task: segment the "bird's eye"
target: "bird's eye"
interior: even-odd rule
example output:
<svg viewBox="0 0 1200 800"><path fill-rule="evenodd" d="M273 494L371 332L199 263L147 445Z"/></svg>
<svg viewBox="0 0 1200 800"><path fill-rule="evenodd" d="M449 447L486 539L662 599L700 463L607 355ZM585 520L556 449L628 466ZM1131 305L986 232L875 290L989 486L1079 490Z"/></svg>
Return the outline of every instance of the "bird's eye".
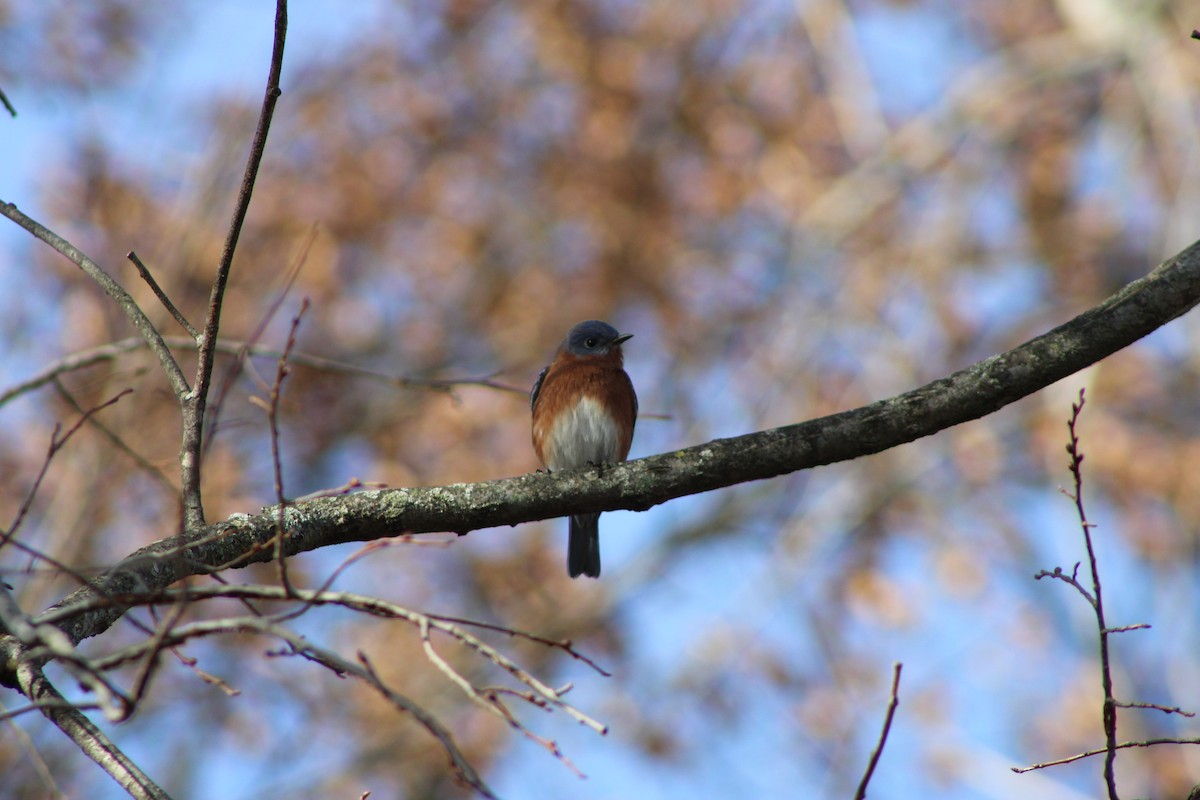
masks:
<svg viewBox="0 0 1200 800"><path fill-rule="evenodd" d="M593 337L587 339L585 343L588 348L594 348L597 344L597 340Z"/></svg>

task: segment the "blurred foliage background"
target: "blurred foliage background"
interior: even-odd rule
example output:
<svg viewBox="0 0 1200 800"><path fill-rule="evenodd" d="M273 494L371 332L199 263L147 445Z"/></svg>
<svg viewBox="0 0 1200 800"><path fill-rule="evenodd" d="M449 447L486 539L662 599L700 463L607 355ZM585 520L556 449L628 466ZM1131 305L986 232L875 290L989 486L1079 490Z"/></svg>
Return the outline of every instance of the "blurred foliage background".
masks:
<svg viewBox="0 0 1200 800"><path fill-rule="evenodd" d="M222 336L279 348L303 295L312 299L297 348L348 365L414 379L491 378L524 391L572 323L600 317L636 335L625 350L643 410L632 457L810 418L902 392L1025 340L1093 305L1200 235L1200 155L1196 143L1200 16L1181 0L742 0L377 1L356 5L295 1L279 109L227 294ZM988 418L877 457L603 519L605 578L572 583L565 575L565 522L478 532L445 548L387 547L346 572L338 587L571 639L615 673L607 680L539 648L510 643L527 667L574 685L576 703L612 726L607 738L529 710L527 722L562 745L587 782L464 701L401 626L313 611L301 629L348 654L363 648L385 676L444 719L504 797L850 796L879 730L893 661L905 662L900 712L871 797L1085 797L1100 791L1099 760L1016 777L1008 769L1102 744L1094 622L1079 596L1031 576L1084 557L1066 485L1065 422L1079 387L1089 387L1081 443L1112 624L1154 623L1114 641L1119 696L1200 710L1197 544L1200 504L1197 318L1193 314L1091 370ZM51 118L56 128L25 184L0 186L0 196L32 213L117 275L167 333L181 333L124 258L135 249L194 325L201 320L265 82L272 3L0 0L0 83L21 115L0 120L0 142ZM363 689L291 659L263 658L264 641L234 637L185 650L242 694L231 698L172 661L137 717L111 734L176 797L443 797L460 795L433 740ZM85 571L176 531L179 412L152 357L134 349L0 408L0 519L12 519L40 466L53 424L132 386L135 392L98 418L127 448L89 427L56 459L21 540ZM285 387L283 439L286 492L293 497L359 477L398 486L484 480L533 470L525 395L467 384L448 392L297 365ZM4 389L55 359L133 335L109 300L69 263L9 225L0 234ZM217 379L230 381L204 469L209 519L273 502L266 419L248 398L264 389L225 356ZM46 723L28 716L0 727L0 769L9 797L117 797L116 787ZM1181 797L1200 776L1195 750L1165 747L1120 753L1117 776L1127 796ZM74 584L9 550L0 563L26 609L40 610ZM1121 712L1121 739L1196 734L1196 722L1154 712ZM317 582L353 550L299 557L292 577ZM235 48L254 48L254 67L221 84ZM98 653L138 634L128 624L85 646Z"/></svg>

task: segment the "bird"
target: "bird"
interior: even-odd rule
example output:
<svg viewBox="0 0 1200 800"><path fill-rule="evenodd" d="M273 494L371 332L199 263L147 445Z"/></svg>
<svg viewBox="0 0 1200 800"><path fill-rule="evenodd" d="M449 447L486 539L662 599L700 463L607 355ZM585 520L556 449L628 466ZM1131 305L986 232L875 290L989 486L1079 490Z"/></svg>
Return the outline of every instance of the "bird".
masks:
<svg viewBox="0 0 1200 800"><path fill-rule="evenodd" d="M530 393L533 447L540 462L551 472L624 461L630 450L638 412L638 400L631 381L623 366L622 344L633 337L600 320L587 320L572 327L558 348L551 362L541 371ZM581 513L569 517L568 572L572 579L582 575L598 579L601 569L598 526L599 513Z"/></svg>

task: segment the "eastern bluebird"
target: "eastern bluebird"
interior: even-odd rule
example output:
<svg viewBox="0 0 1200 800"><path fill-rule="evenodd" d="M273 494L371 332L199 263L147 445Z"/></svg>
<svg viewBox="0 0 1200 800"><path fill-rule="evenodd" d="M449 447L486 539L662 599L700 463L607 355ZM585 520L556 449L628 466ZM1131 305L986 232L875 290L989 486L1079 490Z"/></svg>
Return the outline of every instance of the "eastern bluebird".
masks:
<svg viewBox="0 0 1200 800"><path fill-rule="evenodd" d="M606 322L591 320L574 325L559 347L552 361L538 376L530 395L533 446L540 461L551 472L626 460L631 445L638 409L637 398L629 377L624 370L621 346L633 334L621 334ZM571 515L569 527L568 572L572 578L583 574L596 579L600 573L598 526L599 512Z"/></svg>

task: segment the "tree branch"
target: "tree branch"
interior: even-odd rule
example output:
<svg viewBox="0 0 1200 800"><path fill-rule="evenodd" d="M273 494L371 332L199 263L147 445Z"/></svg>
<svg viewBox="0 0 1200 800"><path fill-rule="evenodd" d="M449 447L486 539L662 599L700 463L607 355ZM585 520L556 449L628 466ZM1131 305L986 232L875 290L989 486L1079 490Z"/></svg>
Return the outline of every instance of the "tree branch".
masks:
<svg viewBox="0 0 1200 800"><path fill-rule="evenodd" d="M176 396L182 399L190 390L185 377L159 332L128 292L100 266L66 240L20 211L15 205L0 200L0 213L54 249L76 265L101 286L125 314L158 358Z"/></svg>
<svg viewBox="0 0 1200 800"><path fill-rule="evenodd" d="M893 676L889 699L882 729L877 743L870 756L867 767L855 793L855 800L865 800L869 783L877 766L887 740L899 701L898 691L902 668L902 663L896 662L893 666Z"/></svg>
<svg viewBox="0 0 1200 800"><path fill-rule="evenodd" d="M1098 755L1106 755L1109 751L1107 744L1105 747L1086 751L1062 758L1036 764L1025 767L1010 767L1012 773L1021 774L1054 766L1063 765ZM1179 745L1183 744L1200 745L1200 738L1192 737L1190 738L1164 738L1116 743L1112 748L1117 749L1144 748L1159 745Z"/></svg>
<svg viewBox="0 0 1200 800"><path fill-rule="evenodd" d="M581 513L626 509L640 511L672 499L874 454L986 415L1113 354L1200 303L1200 246L1199 242L1073 320L1018 347L902 395L812 421L726 439L624 463L552 474L537 473L481 483L371 491L294 503L283 510L287 533L283 551L287 556L349 541L369 541L402 534L452 531L459 533ZM184 577L271 560L279 509L272 506L255 515L240 514L181 536L168 537L139 550L102 575L92 587L81 588L57 604L55 610L104 593L127 594L165 587ZM89 610L61 624L75 642L103 632L124 613L120 608Z"/></svg>
<svg viewBox="0 0 1200 800"><path fill-rule="evenodd" d="M0 91L0 104L8 111L12 118L17 118L17 111L1 88Z"/></svg>
<svg viewBox="0 0 1200 800"><path fill-rule="evenodd" d="M528 387L517 387L494 380L490 377L475 377L432 379L417 378L380 372L357 365L303 352L292 352L289 358L290 364L320 371L362 378L403 388L422 388L453 395L455 388L462 386L478 386L512 393L528 398ZM146 347L146 342L135 336L67 355L51 363L29 378L0 392L0 407L23 395L41 388L63 374L85 369ZM217 352L239 358L247 356L269 358L277 361L281 354L280 350L243 341L220 339L215 346ZM173 348L196 350L198 346L196 340L177 336L164 336L163 341Z"/></svg>
<svg viewBox="0 0 1200 800"><path fill-rule="evenodd" d="M16 677L20 691L37 705L38 709L85 753L112 777L134 798L141 800L170 800L169 795L140 770L114 743L75 706L64 698L31 660L24 660L17 666Z"/></svg>
<svg viewBox="0 0 1200 800"><path fill-rule="evenodd" d="M1081 467L1084 457L1080 451L1077 425L1085 403L1085 392L1081 389L1079 393L1079 402L1072 405L1072 415L1068 421L1069 441L1067 448L1074 485L1073 498L1085 543L1092 580L1092 605L1096 618L1099 634L1102 688L1104 695L1102 707L1102 720L1108 752L1105 759L1104 776L1110 800L1119 800L1115 774L1115 768L1117 723L1116 702L1114 698L1109 643L1109 632L1105 617L1103 601L1103 589L1095 550L1091 535L1093 524L1088 521L1083 500L1083 476Z"/></svg>
<svg viewBox="0 0 1200 800"><path fill-rule="evenodd" d="M134 264L143 280L147 283L155 295L180 326L187 332L192 339L197 339L200 335L165 293L137 254L132 250L127 253L127 258Z"/></svg>
<svg viewBox="0 0 1200 800"><path fill-rule="evenodd" d="M280 80L287 25L287 0L277 0L273 47L266 89L255 133L233 216L214 280L199 349L194 391L184 406L183 439L181 457L185 529L193 529L205 524L201 497L201 456L204 418L214 361L223 299L235 251L246 216L265 148L266 141L276 102L281 94Z"/></svg>

